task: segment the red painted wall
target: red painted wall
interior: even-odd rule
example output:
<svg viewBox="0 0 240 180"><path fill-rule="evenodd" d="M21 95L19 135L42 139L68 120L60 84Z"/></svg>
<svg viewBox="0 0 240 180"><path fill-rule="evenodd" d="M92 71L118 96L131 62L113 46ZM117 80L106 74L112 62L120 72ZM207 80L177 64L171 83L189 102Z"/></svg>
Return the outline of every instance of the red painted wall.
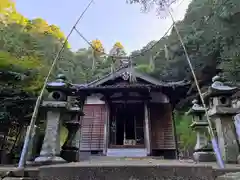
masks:
<svg viewBox="0 0 240 180"><path fill-rule="evenodd" d="M103 150L103 146L104 128L104 122L106 118L106 108L104 104L92 105L87 105L89 104L85 105L84 110L85 116L82 118L81 123L81 133L80 150L85 151L95 151Z"/></svg>
<svg viewBox="0 0 240 180"><path fill-rule="evenodd" d="M173 127L172 114L171 104L151 104L150 107L150 116L151 136L151 145L152 149L176 149L175 144Z"/></svg>

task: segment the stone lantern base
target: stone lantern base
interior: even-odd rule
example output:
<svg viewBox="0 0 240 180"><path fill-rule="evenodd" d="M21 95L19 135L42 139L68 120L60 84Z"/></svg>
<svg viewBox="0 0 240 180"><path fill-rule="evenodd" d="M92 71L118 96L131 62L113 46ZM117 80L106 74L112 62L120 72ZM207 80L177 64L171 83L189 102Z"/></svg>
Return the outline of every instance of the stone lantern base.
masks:
<svg viewBox="0 0 240 180"><path fill-rule="evenodd" d="M195 162L216 162L216 160L215 153L213 152L207 152L202 151L198 152L194 152L193 154L193 158Z"/></svg>
<svg viewBox="0 0 240 180"><path fill-rule="evenodd" d="M78 162L79 160L79 152L78 148L65 148L67 149L63 149L61 152L61 155L60 156L68 162Z"/></svg>
<svg viewBox="0 0 240 180"><path fill-rule="evenodd" d="M66 161L62 158L57 156L49 157L39 156L41 157L37 157L34 162L34 164L45 165L55 164L66 163Z"/></svg>

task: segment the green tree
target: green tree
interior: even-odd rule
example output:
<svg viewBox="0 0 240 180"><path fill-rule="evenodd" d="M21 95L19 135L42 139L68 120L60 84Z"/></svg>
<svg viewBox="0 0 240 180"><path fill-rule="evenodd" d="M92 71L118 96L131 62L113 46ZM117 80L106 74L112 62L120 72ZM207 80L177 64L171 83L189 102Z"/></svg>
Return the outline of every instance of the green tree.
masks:
<svg viewBox="0 0 240 180"><path fill-rule="evenodd" d="M192 121L191 117L184 115L178 112L179 113L175 113L176 128L178 140L179 140L180 147L180 150L184 151L188 151L189 149L193 149L196 143L196 133L192 130L190 126L192 122Z"/></svg>

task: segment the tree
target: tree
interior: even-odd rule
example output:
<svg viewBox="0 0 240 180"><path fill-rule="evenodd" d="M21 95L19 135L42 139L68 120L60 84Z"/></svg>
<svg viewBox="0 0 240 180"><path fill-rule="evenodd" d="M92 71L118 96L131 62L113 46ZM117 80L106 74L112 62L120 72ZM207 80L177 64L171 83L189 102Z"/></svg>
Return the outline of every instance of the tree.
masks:
<svg viewBox="0 0 240 180"><path fill-rule="evenodd" d="M97 40L93 40L91 44L92 44L93 49L92 50L92 60L93 58L92 65L92 71L96 70L95 69L95 67L96 59L97 59L102 55L104 54L104 49L102 44L100 40L96 39Z"/></svg>
<svg viewBox="0 0 240 180"><path fill-rule="evenodd" d="M224 75L230 80L235 82L239 81L238 65L239 61L238 54L239 54L238 41L239 27L236 19L238 16L239 9L234 7L240 7L239 2L235 0L225 1L218 1L218 3L214 3L214 1L202 0L204 1L193 0L190 4L183 21L177 22L177 26L183 39L185 45L198 78L201 84L207 85L211 83L211 79L219 70L220 67L223 71ZM162 39L152 50L147 53L143 54L143 56L135 59L135 62L142 62L148 60L153 54L155 57L155 70L152 74L156 77L167 81L187 79L192 80L192 76L187 63L183 49L180 44L174 28L168 37ZM168 48L169 56L170 61L166 62L165 58L165 54L162 50L166 44ZM136 1L139 3L143 3L155 5L161 1Z"/></svg>
<svg viewBox="0 0 240 180"><path fill-rule="evenodd" d="M33 109L34 101L36 100L35 95L40 89L43 83L44 67L42 66L40 61L31 57L21 57L21 60L20 60L13 56L8 52L0 51L0 101L1 99L0 108L0 120L1 126L0 130L1 146L1 150L7 150L10 154L15 145L20 133L29 122L28 115L32 113ZM8 137L13 137L14 141L10 141Z"/></svg>
<svg viewBox="0 0 240 180"><path fill-rule="evenodd" d="M113 46L109 53L109 55L112 57L108 58L108 61L112 62L111 63L111 72L115 71L116 68L120 66L121 61L126 55L126 53L123 46L120 42L116 42Z"/></svg>
<svg viewBox="0 0 240 180"><path fill-rule="evenodd" d="M12 136L10 132L17 126L17 131L21 132L25 125L28 124L30 119L36 97L42 87L42 84L52 62L60 48L64 39L65 39L64 35L57 26L47 24L47 22L41 19L29 20L16 11L15 4L11 1L6 1L4 0L0 2L0 101L1 99L0 108L0 120L1 126L0 131L0 135L3 135L3 139L1 139L1 147L4 148L6 144L9 144L8 136ZM74 58L74 53L70 51L66 46L57 63L57 66L53 73L54 78L59 72L64 72L70 80L76 74L73 71L74 66L71 60Z"/></svg>
<svg viewBox="0 0 240 180"><path fill-rule="evenodd" d="M192 121L191 117L184 115L180 112L176 112L175 115L176 126L177 136L179 141L180 147L179 147L181 151L185 152L189 150L193 150L196 143L196 134L190 127Z"/></svg>
<svg viewBox="0 0 240 180"><path fill-rule="evenodd" d="M10 11L15 9L15 5L13 1L11 0L1 0L0 5L0 15L4 16L8 14Z"/></svg>
<svg viewBox="0 0 240 180"><path fill-rule="evenodd" d="M171 5L172 4L176 2L177 1L179 0L128 0L126 1L130 3L130 4L137 3L141 4L142 6L143 11L150 11L151 9L155 9L158 14L158 15L162 16L166 16L167 15L166 11Z"/></svg>

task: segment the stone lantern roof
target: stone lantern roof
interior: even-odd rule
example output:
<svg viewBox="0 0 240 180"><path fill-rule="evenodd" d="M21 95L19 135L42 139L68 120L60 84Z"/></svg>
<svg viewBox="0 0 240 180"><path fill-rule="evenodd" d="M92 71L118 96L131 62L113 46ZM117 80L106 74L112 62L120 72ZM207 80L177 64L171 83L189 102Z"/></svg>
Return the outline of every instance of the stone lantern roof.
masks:
<svg viewBox="0 0 240 180"><path fill-rule="evenodd" d="M231 96L238 91L238 88L236 87L231 87L227 85L224 84L223 79L219 76L215 76L212 78L212 82L213 82L211 86L209 87L207 92L203 94L205 100L207 100L211 97L222 96L222 95L227 96Z"/></svg>
<svg viewBox="0 0 240 180"><path fill-rule="evenodd" d="M203 120L198 119L205 114L205 110L203 106L199 105L197 100L196 99L192 101L193 106L192 106L186 114L188 115L192 115L193 117L193 123L189 126L194 129L198 127L208 126L208 122L207 122Z"/></svg>
<svg viewBox="0 0 240 180"><path fill-rule="evenodd" d="M205 113L205 110L203 106L199 105L197 100L195 98L192 102L193 105L186 114L188 115L192 115L202 113L200 114Z"/></svg>

